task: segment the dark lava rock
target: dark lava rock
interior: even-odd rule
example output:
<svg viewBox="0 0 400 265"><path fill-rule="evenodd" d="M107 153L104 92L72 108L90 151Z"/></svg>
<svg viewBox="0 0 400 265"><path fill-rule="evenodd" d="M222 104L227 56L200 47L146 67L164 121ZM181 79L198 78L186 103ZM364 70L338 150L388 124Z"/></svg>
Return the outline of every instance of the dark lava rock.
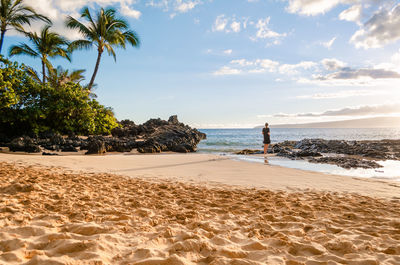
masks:
<svg viewBox="0 0 400 265"><path fill-rule="evenodd" d="M370 158L382 160L391 159L399 159L396 154L400 151L400 140L388 140L366 141L355 141L335 140L313 139L304 139L295 143L292 149L308 150L309 151L321 153L341 154L346 155L356 155L365 157Z"/></svg>
<svg viewBox="0 0 400 265"><path fill-rule="evenodd" d="M0 145L5 145L11 141L7 136L6 134L0 132Z"/></svg>
<svg viewBox="0 0 400 265"><path fill-rule="evenodd" d="M141 143L141 147L137 148L138 152L143 153L160 153L162 150L161 146L155 141L152 139L149 140L143 143Z"/></svg>
<svg viewBox="0 0 400 265"><path fill-rule="evenodd" d="M54 134L49 138L50 140L50 144L55 145L64 145L65 143L65 141L62 135L58 134Z"/></svg>
<svg viewBox="0 0 400 265"><path fill-rule="evenodd" d="M28 137L21 137L5 143L5 146L9 146L11 151L37 152L41 151L40 147L48 151L76 152L79 150L88 150L86 154L103 154L107 152L129 152L133 149L138 149L139 152L148 153L156 153L165 151L169 151L185 153L196 151L197 145L201 140L207 138L205 134L182 123L180 123L176 115L170 117L167 121L159 119L151 119L140 126L131 121L126 120L119 122L121 126L112 130L112 136L91 136L87 138L78 136L71 134L67 137L51 132L41 133L37 139L33 139Z"/></svg>
<svg viewBox="0 0 400 265"><path fill-rule="evenodd" d="M45 156L56 156L60 154L53 153L43 152L42 155Z"/></svg>
<svg viewBox="0 0 400 265"><path fill-rule="evenodd" d="M282 145L278 144L273 144L270 149L272 150L272 153L278 153L283 150L284 150L284 147Z"/></svg>
<svg viewBox="0 0 400 265"><path fill-rule="evenodd" d="M237 152L235 152L235 154L240 155L258 154L262 154L265 152L262 150L255 150L249 149L245 149Z"/></svg>
<svg viewBox="0 0 400 265"><path fill-rule="evenodd" d="M94 137L89 139L88 140L88 151L84 154L102 154L106 153L106 148L104 139L101 137Z"/></svg>
<svg viewBox="0 0 400 265"><path fill-rule="evenodd" d="M64 152L78 152L77 148L72 145L65 145L61 147L61 151Z"/></svg>
<svg viewBox="0 0 400 265"><path fill-rule="evenodd" d="M294 155L297 157L321 157L322 155L321 153L310 150L301 150L297 152L294 152Z"/></svg>
<svg viewBox="0 0 400 265"><path fill-rule="evenodd" d="M276 155L277 156L284 157L292 159L295 159L296 158L294 152L288 148L284 148L280 150Z"/></svg>
<svg viewBox="0 0 400 265"><path fill-rule="evenodd" d="M132 149L137 147L137 146L136 142L128 139L110 138L106 143L106 148L108 152L130 152Z"/></svg>
<svg viewBox="0 0 400 265"><path fill-rule="evenodd" d="M12 140L8 145L10 151L14 152L19 151L31 153L36 153L41 152L41 150L39 146L33 139L27 136L23 137L19 137Z"/></svg>
<svg viewBox="0 0 400 265"><path fill-rule="evenodd" d="M361 159L360 159L349 157L323 157L318 159L314 158L310 159L309 162L316 163L318 163L333 164L346 169L357 168L363 168L367 169L372 168L379 168L383 167L374 161Z"/></svg>
<svg viewBox="0 0 400 265"><path fill-rule="evenodd" d="M150 127L154 132L149 134L147 139L138 149L139 152L147 153L151 153L165 151L170 151L184 153L191 152L195 152L197 145L201 140L206 138L206 134L199 132L199 131L181 123L175 118L171 118L169 119L175 123L171 123L157 119L150 120L143 125L147 127L157 125L157 127Z"/></svg>
<svg viewBox="0 0 400 265"><path fill-rule="evenodd" d="M166 125L170 124L169 123L168 121L163 120L159 118L155 119L151 119L144 123L143 126L150 128L160 127Z"/></svg>
<svg viewBox="0 0 400 265"><path fill-rule="evenodd" d="M173 124L179 124L179 122L177 116L178 115L172 115L174 116L170 116L168 120L168 123Z"/></svg>

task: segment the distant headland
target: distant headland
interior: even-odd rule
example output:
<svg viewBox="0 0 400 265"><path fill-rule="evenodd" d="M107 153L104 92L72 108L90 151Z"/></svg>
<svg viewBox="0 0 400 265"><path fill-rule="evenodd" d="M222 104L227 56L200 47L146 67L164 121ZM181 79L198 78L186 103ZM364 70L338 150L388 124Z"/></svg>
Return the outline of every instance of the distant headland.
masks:
<svg viewBox="0 0 400 265"><path fill-rule="evenodd" d="M338 121L322 122L311 123L293 124L279 124L269 126L272 128L387 128L400 127L400 117L376 117L372 118L355 119ZM258 126L254 128L261 128L264 126Z"/></svg>

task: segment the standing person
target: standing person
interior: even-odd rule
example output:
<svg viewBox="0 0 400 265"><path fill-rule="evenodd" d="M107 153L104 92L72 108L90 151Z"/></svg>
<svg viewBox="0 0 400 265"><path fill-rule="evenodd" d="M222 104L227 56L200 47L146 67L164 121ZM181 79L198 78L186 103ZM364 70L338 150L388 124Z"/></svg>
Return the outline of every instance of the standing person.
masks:
<svg viewBox="0 0 400 265"><path fill-rule="evenodd" d="M264 137L264 142L263 140L264 146L264 154L267 154L268 147L271 142L270 139L270 129L268 127L268 123L265 123L265 128L263 128L262 133Z"/></svg>

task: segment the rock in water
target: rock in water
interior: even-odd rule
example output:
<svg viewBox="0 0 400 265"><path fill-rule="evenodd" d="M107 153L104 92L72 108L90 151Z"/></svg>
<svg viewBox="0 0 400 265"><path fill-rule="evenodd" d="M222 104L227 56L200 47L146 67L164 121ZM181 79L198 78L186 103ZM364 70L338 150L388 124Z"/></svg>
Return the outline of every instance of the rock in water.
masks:
<svg viewBox="0 0 400 265"><path fill-rule="evenodd" d="M313 158L309 159L309 162L314 163L323 163L336 165L343 168L347 169L358 168L363 168L367 169L372 168L382 168L382 166L374 161L355 158L349 157L323 157L321 158L317 158L319 159Z"/></svg>
<svg viewBox="0 0 400 265"><path fill-rule="evenodd" d="M255 150L249 149L245 149L237 152L234 153L238 155L243 155L258 154L262 154L265 152L262 150Z"/></svg>
<svg viewBox="0 0 400 265"><path fill-rule="evenodd" d="M301 150L297 152L294 153L296 157L321 157L322 155L321 153L311 150L307 150L308 149L304 150Z"/></svg>

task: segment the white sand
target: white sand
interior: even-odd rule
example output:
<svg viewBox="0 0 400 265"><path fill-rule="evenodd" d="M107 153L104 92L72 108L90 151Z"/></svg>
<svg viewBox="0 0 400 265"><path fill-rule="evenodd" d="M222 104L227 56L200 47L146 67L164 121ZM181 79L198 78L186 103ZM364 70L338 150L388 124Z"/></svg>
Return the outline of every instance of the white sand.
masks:
<svg viewBox="0 0 400 265"><path fill-rule="evenodd" d="M399 187L396 183L327 175L278 167L225 160L215 156L201 155L88 156L46 157L31 155L10 155L0 154L0 264L94 264L144 264L148 265L233 264L243 265L258 264L400 264L400 214ZM132 178L106 173L89 173L102 171L114 172L136 177ZM375 197L367 197L359 194L370 194ZM256 187L260 188L245 188L241 185ZM225 184L239 185L234 187Z"/></svg>

